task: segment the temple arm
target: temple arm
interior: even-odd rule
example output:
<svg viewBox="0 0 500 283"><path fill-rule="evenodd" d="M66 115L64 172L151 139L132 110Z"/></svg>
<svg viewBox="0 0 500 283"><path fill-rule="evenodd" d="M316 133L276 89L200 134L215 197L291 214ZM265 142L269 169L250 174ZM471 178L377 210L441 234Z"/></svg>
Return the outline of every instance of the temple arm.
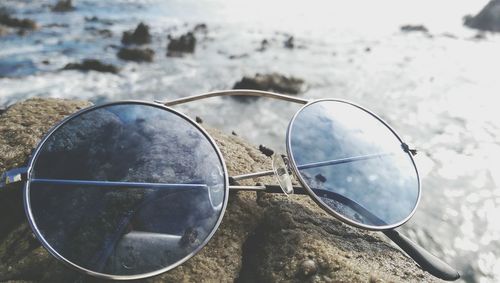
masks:
<svg viewBox="0 0 500 283"><path fill-rule="evenodd" d="M381 231L411 257L421 268L438 278L449 281L453 281L460 278L460 274L450 266L415 243L394 229ZM372 213L367 209L353 200L334 192L321 189L313 189L314 193L319 196L333 199L349 207L376 225L387 225L384 221ZM239 190L245 190L262 191L270 193L283 193L279 186L263 186L230 186L230 190L238 191ZM301 187L294 187L294 194L308 195L307 191Z"/></svg>
<svg viewBox="0 0 500 283"><path fill-rule="evenodd" d="M287 101L300 104L307 104L310 100L298 98L293 96L284 95L271 92L256 90L243 90L233 90L215 91L202 94L198 95L190 96L174 100L168 101L155 101L166 106L172 106L189 102L208 98L222 96L244 96L265 97Z"/></svg>

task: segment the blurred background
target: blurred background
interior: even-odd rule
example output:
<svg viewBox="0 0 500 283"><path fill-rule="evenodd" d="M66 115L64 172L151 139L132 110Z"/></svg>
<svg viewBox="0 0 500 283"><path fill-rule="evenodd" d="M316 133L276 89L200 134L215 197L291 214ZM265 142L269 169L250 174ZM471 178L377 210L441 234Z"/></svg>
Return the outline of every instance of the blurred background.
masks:
<svg viewBox="0 0 500 283"><path fill-rule="evenodd" d="M167 100L218 89L257 88L292 94L305 98L339 98L353 101L372 110L392 125L407 142L420 151L416 158L423 181L423 193L420 206L414 217L401 228L408 236L458 269L464 282L500 282L500 117L498 110L500 83L497 70L500 60L500 14L500 1L474 0L419 0L344 1L242 0L225 1L165 0L125 0L103 1L93 0L55 1L1 0L0 5L0 110L29 97L53 97L88 100L97 103L127 99L150 100ZM279 151L284 151L286 129L290 119L300 106L284 102L262 99L214 98L175 107L192 117L202 117L204 125L220 128L227 133L234 133L257 145L262 144Z"/></svg>

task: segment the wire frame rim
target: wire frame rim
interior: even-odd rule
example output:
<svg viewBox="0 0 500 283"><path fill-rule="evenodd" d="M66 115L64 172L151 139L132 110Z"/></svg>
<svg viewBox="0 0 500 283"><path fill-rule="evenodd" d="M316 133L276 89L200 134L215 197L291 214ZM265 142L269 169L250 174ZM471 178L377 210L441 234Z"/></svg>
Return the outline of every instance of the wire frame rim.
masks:
<svg viewBox="0 0 500 283"><path fill-rule="evenodd" d="M408 155L412 163L417 179L418 195L414 207L407 217L396 223L389 225L380 226L368 225L353 221L353 220L342 215L331 208L327 204L322 201L320 197L316 195L301 175L294 158L291 143L291 133L293 126L293 124L299 114L306 108L316 103L321 102L330 101L348 104L361 110L375 118L391 131L398 140L402 143L404 142L394 129L380 117L366 108L357 104L343 99L326 98L324 99L319 99L311 101L299 109L294 115L290 121L287 129L286 138L286 149L291 165L292 169L300 183L306 190L311 198L325 211L343 222L350 225L367 230L378 231L388 230L396 228L407 222L415 213L420 202L422 190L421 189L421 182L419 173L413 157L409 152Z"/></svg>
<svg viewBox="0 0 500 283"><path fill-rule="evenodd" d="M48 131L38 144L29 161L27 178L23 190L23 199L24 209L30 226L35 236L49 253L61 262L70 267L78 271L88 275L103 279L120 280L133 280L142 279L158 275L174 269L193 257L205 247L212 238L219 227L221 223L227 207L229 195L229 176L224 158L214 139L197 123L185 114L166 106L157 103L135 100L125 100L123 101L114 102L91 106L78 111L70 115L59 122ZM119 105L124 105L129 104L144 105L158 108L174 114L188 122L201 132L211 145L220 161L224 175L224 198L221 210L217 221L211 231L200 245L190 253L174 263L161 269L145 273L130 275L119 275L107 274L93 271L74 263L63 256L54 249L45 239L35 222L31 208L30 196L29 195L32 172L40 151L44 144L52 135L57 130L71 120L85 113L108 106Z"/></svg>

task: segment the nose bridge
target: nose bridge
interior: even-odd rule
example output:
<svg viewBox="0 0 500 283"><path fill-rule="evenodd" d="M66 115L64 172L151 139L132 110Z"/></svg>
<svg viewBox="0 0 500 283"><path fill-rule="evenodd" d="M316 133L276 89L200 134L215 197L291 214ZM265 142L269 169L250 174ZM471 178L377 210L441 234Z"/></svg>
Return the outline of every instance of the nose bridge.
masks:
<svg viewBox="0 0 500 283"><path fill-rule="evenodd" d="M283 154L274 154L273 156L272 165L274 173L281 188L285 194L293 194L293 187L291 179L291 170L289 164L288 158Z"/></svg>

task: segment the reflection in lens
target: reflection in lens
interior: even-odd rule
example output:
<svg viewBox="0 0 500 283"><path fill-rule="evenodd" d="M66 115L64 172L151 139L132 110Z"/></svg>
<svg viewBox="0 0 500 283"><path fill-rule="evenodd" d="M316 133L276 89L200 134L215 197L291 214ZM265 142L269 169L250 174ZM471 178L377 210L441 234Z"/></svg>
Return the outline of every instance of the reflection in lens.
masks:
<svg viewBox="0 0 500 283"><path fill-rule="evenodd" d="M388 127L368 112L358 107L345 102L324 100L307 105L296 116L289 128L289 151L302 180L314 193L325 206L353 223L367 228L390 227L402 224L413 212L418 202L419 194L419 184L417 172L410 155L402 149L402 143Z"/></svg>
<svg viewBox="0 0 500 283"><path fill-rule="evenodd" d="M222 216L226 192L224 167L216 149L205 135L191 123L184 118L163 108L147 104L131 103L120 103L92 109L74 117L55 130L42 145L35 159L27 196L34 224L46 246L72 264L104 276L134 276L150 274L168 269L173 265L189 257L206 243Z"/></svg>

